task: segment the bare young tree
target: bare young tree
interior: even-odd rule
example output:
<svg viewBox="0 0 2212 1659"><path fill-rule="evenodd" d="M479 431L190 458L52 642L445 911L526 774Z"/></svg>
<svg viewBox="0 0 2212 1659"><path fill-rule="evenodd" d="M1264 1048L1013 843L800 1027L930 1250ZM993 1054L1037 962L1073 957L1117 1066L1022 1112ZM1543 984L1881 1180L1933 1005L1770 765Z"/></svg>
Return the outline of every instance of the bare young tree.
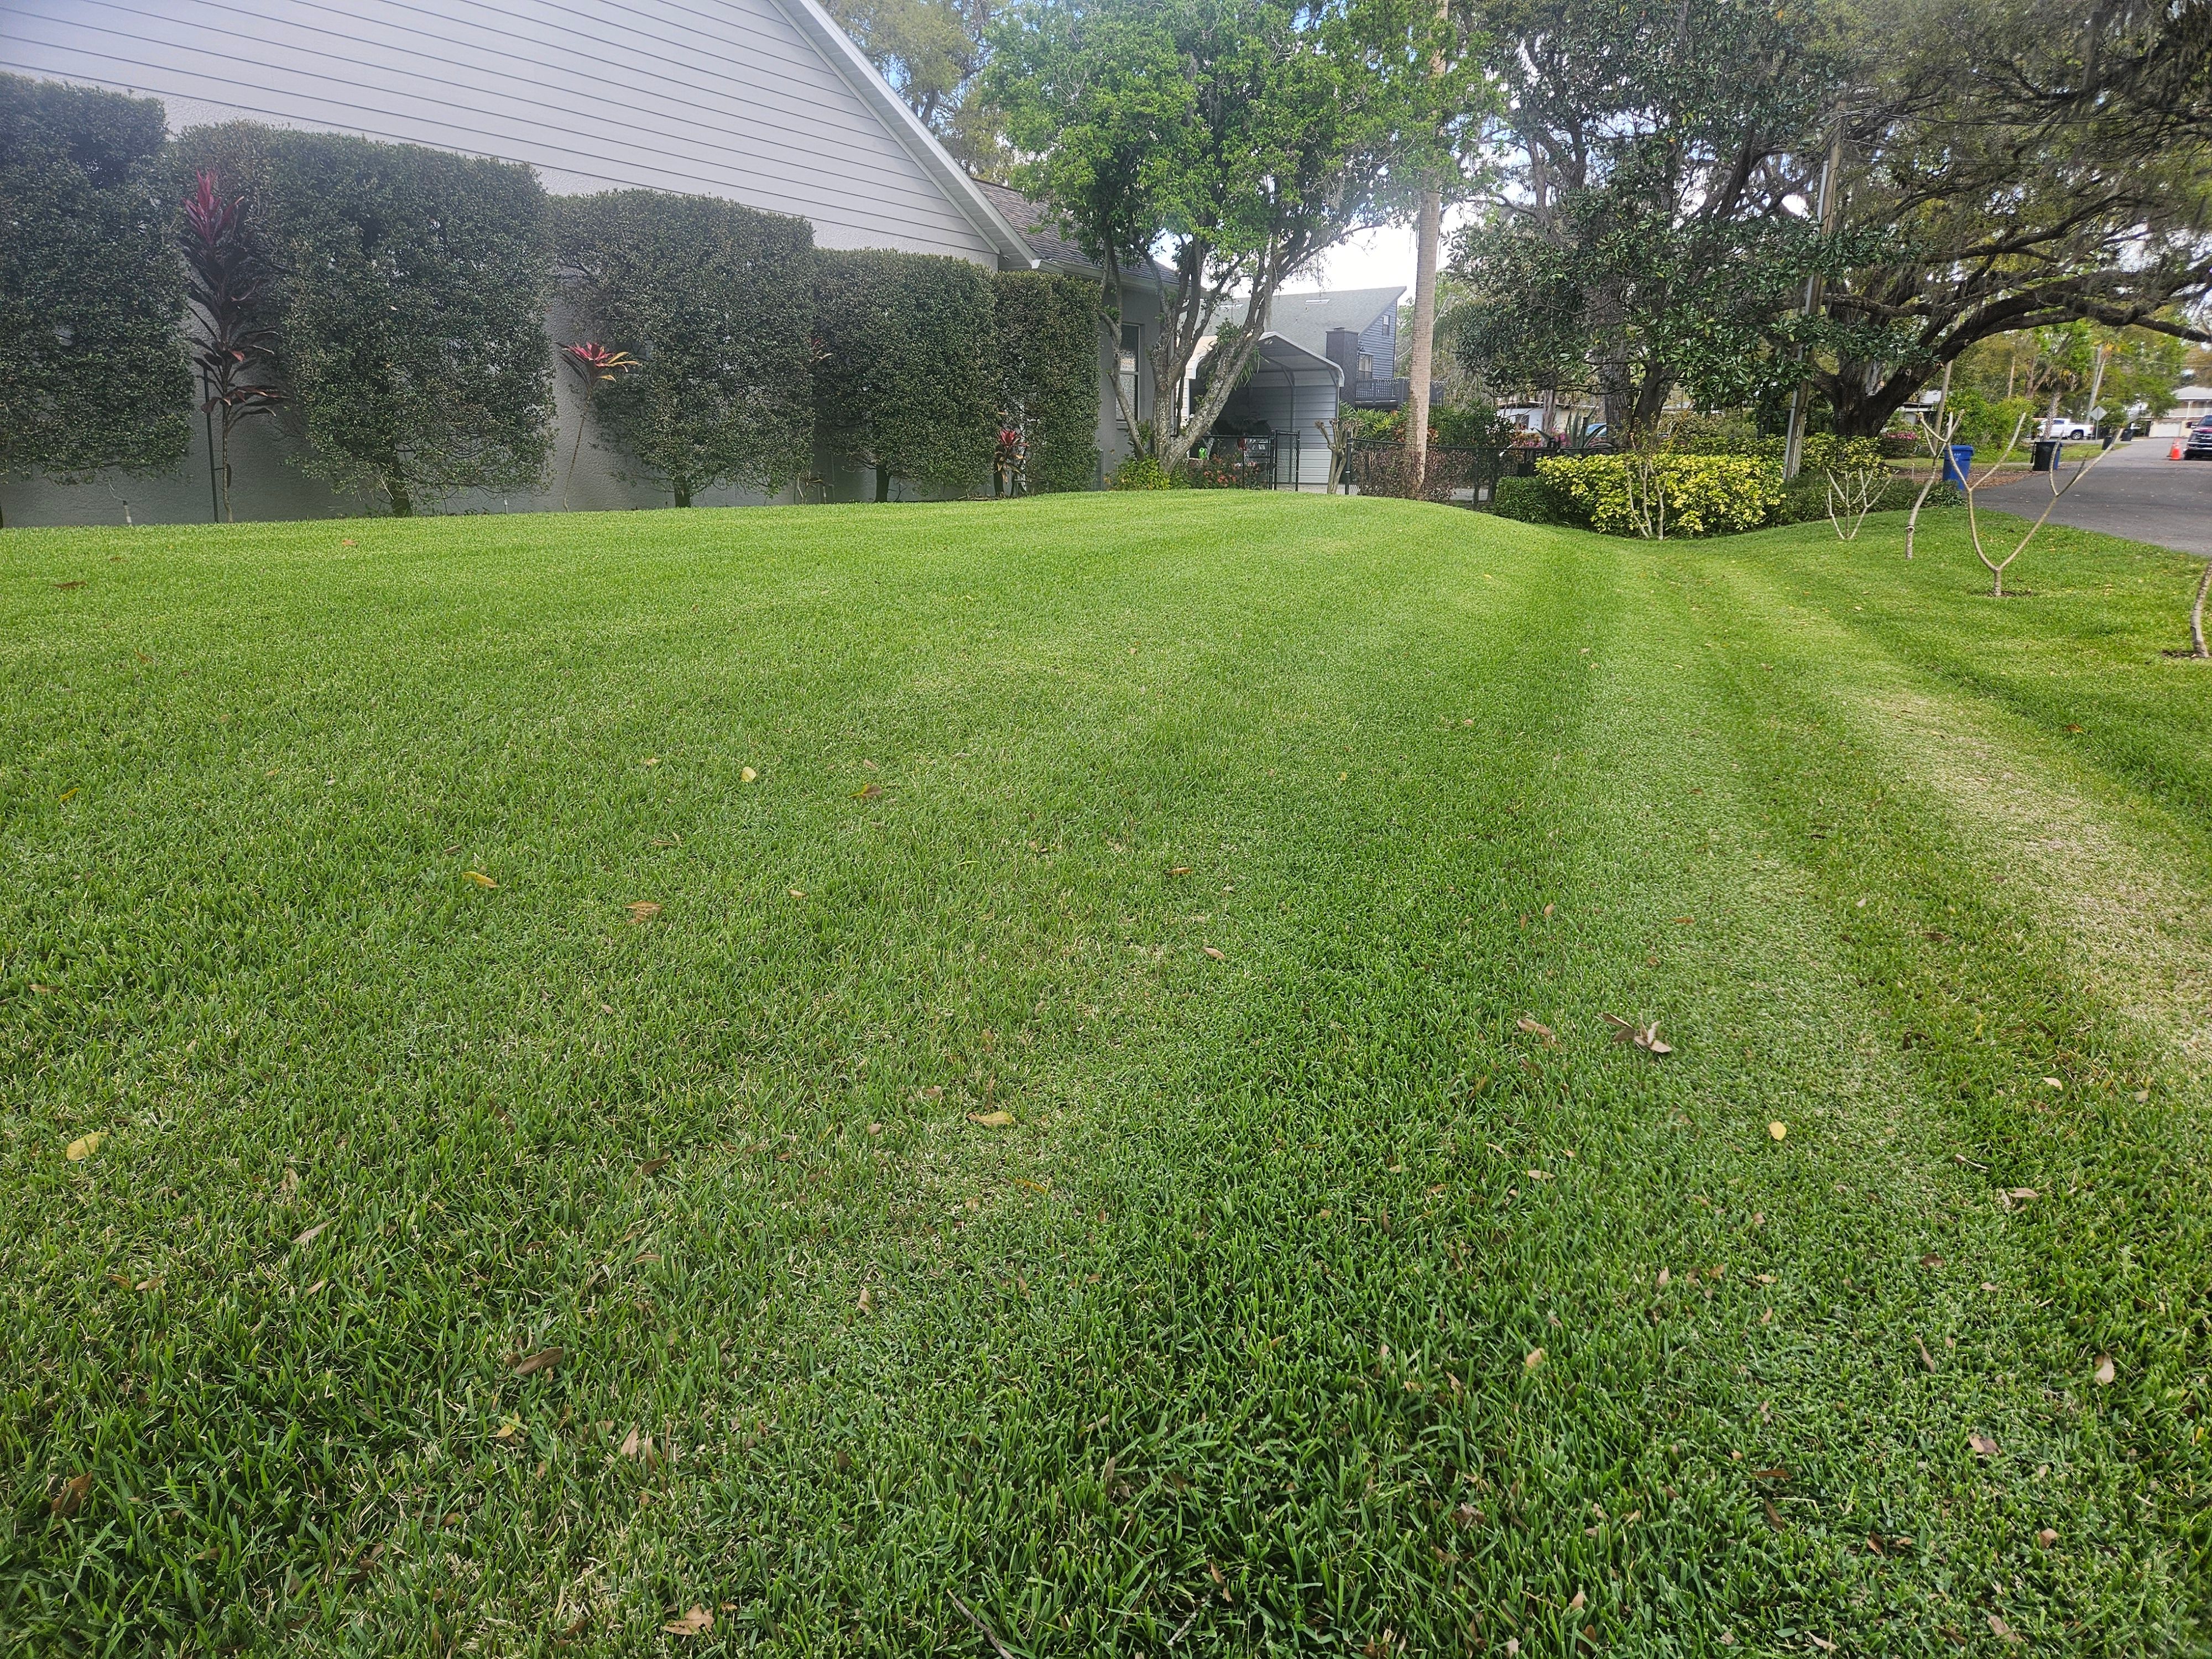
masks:
<svg viewBox="0 0 2212 1659"><path fill-rule="evenodd" d="M2004 598L2002 584L2004 572L2043 527L2055 505L2109 453L2109 447L2101 447L2062 483L2059 480L2060 469L2056 455L2049 475L2050 499L2036 520L2002 561L1992 560L1984 547L1976 511L1976 495L1980 487L1987 483L1996 468L1994 463L1978 483L1968 477L1963 485L1970 537L1978 557L1993 576L1992 598ZM2016 445L2026 416L2015 426L2012 443L2008 445L2005 455Z"/></svg>
<svg viewBox="0 0 2212 1659"><path fill-rule="evenodd" d="M1826 471L1826 503L1829 520L1841 541L1855 542L1865 519L1887 488L1891 477L1886 466Z"/></svg>
<svg viewBox="0 0 2212 1659"><path fill-rule="evenodd" d="M2207 558L2197 589L2191 616L2191 656L2197 660L2212 659L2212 651L2208 649L2203 627L2203 617L2209 590L2212 590L2212 558Z"/></svg>

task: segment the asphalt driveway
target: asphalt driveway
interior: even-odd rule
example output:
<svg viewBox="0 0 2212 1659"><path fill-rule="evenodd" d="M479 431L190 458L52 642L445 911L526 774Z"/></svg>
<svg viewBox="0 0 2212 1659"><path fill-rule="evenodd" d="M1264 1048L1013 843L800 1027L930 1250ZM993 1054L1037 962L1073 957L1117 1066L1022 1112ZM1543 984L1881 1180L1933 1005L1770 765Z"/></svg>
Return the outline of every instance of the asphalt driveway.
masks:
<svg viewBox="0 0 2212 1659"><path fill-rule="evenodd" d="M2212 556L2212 461L2170 460L2171 440L2140 439L2118 447L2065 494L2051 511L2051 521ZM1992 504L2033 519L2047 501L2045 477L2037 475L2003 486L1986 499ZM2063 466L2069 475L2076 460L2087 462L2096 452L2091 444L2067 445Z"/></svg>

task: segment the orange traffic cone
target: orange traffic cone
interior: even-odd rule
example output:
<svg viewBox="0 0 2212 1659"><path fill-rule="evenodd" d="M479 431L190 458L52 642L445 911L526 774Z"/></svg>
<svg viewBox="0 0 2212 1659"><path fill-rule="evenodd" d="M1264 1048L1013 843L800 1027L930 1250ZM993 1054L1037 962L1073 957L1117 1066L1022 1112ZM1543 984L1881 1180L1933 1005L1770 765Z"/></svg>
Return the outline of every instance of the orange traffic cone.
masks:
<svg viewBox="0 0 2212 1659"><path fill-rule="evenodd" d="M2182 440L2177 438L2171 448L2168 459L2172 460L2181 460L2184 457L2184 450Z"/></svg>

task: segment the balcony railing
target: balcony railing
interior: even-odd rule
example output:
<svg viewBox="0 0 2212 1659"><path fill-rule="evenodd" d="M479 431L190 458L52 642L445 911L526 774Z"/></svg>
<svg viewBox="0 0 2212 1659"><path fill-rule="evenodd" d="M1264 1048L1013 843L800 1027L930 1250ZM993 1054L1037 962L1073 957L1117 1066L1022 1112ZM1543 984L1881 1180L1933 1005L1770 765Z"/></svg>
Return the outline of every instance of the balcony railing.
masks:
<svg viewBox="0 0 2212 1659"><path fill-rule="evenodd" d="M1410 396L1410 380L1405 378L1381 379L1360 377L1352 380L1350 403L1353 407L1392 409L1402 406Z"/></svg>

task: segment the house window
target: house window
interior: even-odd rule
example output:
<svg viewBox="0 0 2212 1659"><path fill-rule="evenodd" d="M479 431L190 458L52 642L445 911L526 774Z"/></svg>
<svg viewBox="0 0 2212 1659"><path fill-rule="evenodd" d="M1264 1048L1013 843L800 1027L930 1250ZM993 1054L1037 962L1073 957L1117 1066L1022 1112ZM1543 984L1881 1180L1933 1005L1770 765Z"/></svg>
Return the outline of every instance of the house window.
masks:
<svg viewBox="0 0 2212 1659"><path fill-rule="evenodd" d="M1140 330L1138 325L1124 324L1121 329L1118 373L1127 408L1137 411L1139 418L1143 415L1139 401L1139 380Z"/></svg>
<svg viewBox="0 0 2212 1659"><path fill-rule="evenodd" d="M1358 374L1362 379L1372 379L1374 373L1374 359L1371 355L1362 353L1358 359Z"/></svg>

